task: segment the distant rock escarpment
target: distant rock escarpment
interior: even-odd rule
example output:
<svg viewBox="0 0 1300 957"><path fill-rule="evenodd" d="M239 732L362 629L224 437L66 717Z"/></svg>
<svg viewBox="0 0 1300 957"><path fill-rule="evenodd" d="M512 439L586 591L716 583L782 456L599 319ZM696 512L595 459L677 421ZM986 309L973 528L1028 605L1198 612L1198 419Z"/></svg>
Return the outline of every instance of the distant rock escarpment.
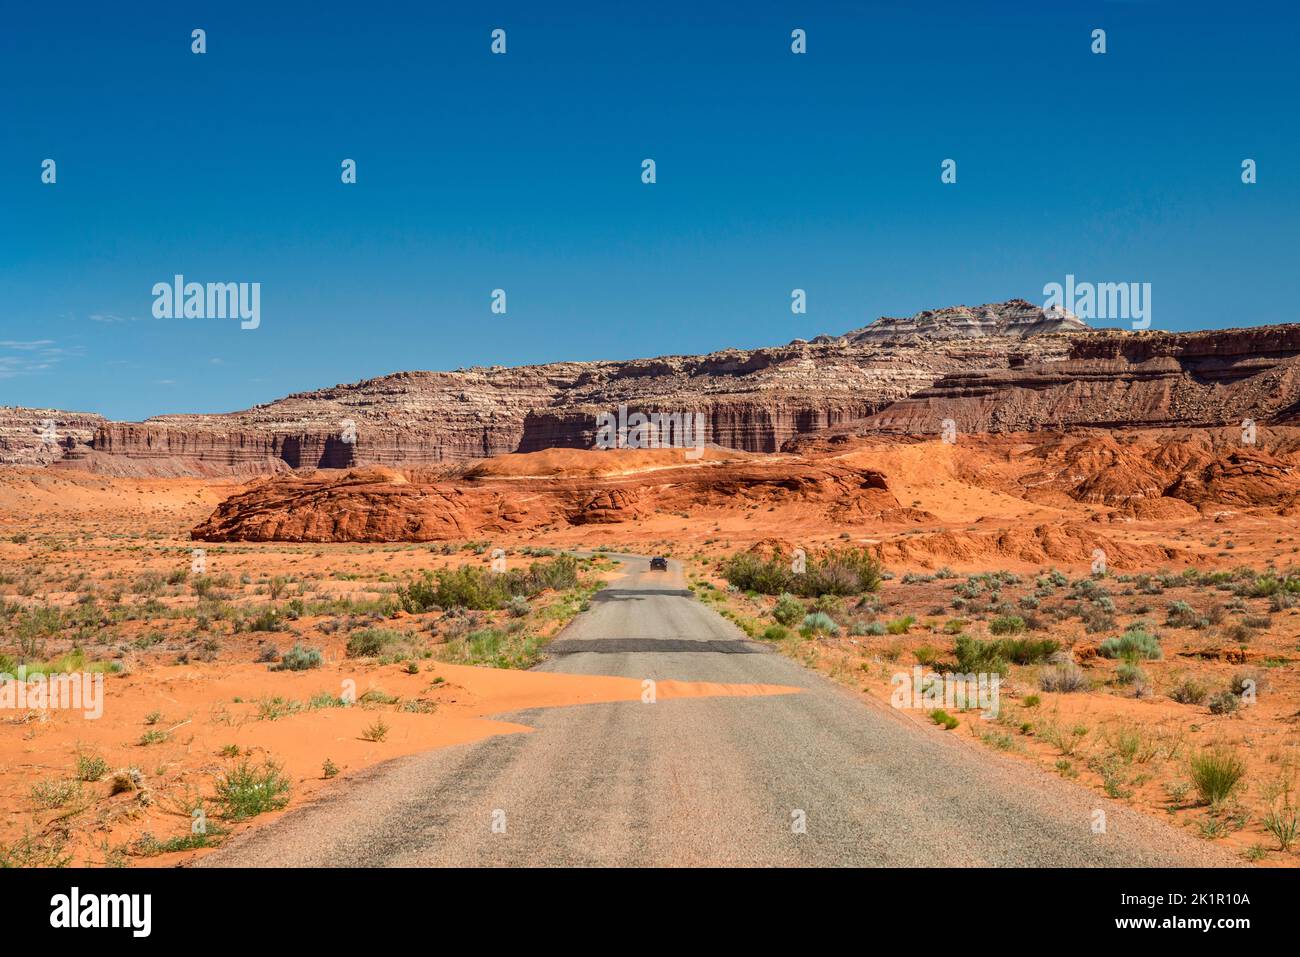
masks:
<svg viewBox="0 0 1300 957"><path fill-rule="evenodd" d="M0 465L44 466L60 460L79 447L85 447L92 439L97 429L107 422L101 415L47 409L0 406Z"/></svg>
<svg viewBox="0 0 1300 957"><path fill-rule="evenodd" d="M958 432L975 433L1028 431L1082 427L1127 428L1242 426L1300 422L1300 325L1280 325L1240 329L1184 333L1101 331L1071 338L1069 351L1060 358L952 371L905 398L857 423L845 424L842 429L862 434L876 432L941 433L946 419Z"/></svg>
<svg viewBox="0 0 1300 957"><path fill-rule="evenodd" d="M1004 303L928 310L906 319L886 318L845 334L752 350L727 350L707 355L403 373L293 395L242 411L219 415L167 415L135 423L96 421L45 457L56 465L119 474L208 475L367 467L413 468L447 466L507 453L596 446L600 415L667 413L702 417L707 444L747 452L773 452L836 434L938 434L949 421L960 432L1007 432L1080 427L1218 426L1243 422L1282 423L1300 418L1300 324L1177 334L1092 329L1065 311L1047 312L1022 299Z"/></svg>

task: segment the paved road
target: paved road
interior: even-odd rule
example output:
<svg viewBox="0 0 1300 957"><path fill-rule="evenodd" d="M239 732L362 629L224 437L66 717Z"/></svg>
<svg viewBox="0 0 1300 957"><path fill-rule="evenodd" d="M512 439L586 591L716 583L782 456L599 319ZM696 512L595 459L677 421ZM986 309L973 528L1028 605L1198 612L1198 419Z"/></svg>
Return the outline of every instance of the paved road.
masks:
<svg viewBox="0 0 1300 957"><path fill-rule="evenodd" d="M668 572L650 573L643 559L628 557L626 576L596 596L592 606L554 641L542 671L799 686L802 694L684 699L531 710L500 716L538 729L395 760L340 784L330 795L238 840L202 861L206 866L681 865L1202 865L1234 863L1214 847L1033 767L910 722L885 706L866 702L760 644L746 640L732 625L691 597L675 562ZM1107 833L1092 833L1093 809L1107 811ZM796 834L797 811L807 825Z"/></svg>

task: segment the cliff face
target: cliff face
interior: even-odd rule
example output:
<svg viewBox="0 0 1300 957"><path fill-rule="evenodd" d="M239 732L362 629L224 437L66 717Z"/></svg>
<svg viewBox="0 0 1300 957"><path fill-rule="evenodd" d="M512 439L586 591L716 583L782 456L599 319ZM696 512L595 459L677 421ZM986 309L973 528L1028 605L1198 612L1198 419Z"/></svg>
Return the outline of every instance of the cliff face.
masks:
<svg viewBox="0 0 1300 957"><path fill-rule="evenodd" d="M218 415L169 415L129 424L73 416L59 447L42 446L30 426L39 411L10 410L24 437L7 439L0 417L0 460L46 463L120 474L235 474L321 468L444 466L506 453L595 446L599 415L626 413L703 415L707 444L751 452L773 452L819 435L875 432L938 433L947 418L962 432L1006 432L1077 426L1208 426L1300 420L1300 324L1181 334L1089 329L1069 314L1050 315L1021 299L1007 303L931 310L906 319L884 318L860 330L772 348L624 361L554 363L542 366L474 368L448 372L408 372L297 394L240 412Z"/></svg>
<svg viewBox="0 0 1300 957"><path fill-rule="evenodd" d="M91 440L97 428L107 422L102 416L90 413L69 412L51 409L37 409L2 406L0 410L0 465L44 466L59 460L72 450L85 445Z"/></svg>
<svg viewBox="0 0 1300 957"><path fill-rule="evenodd" d="M1057 333L1027 340L959 339L922 346L875 342L852 343L842 338L765 349L615 362L558 363L541 366L479 368L447 372L407 372L295 395L244 411L223 415L160 416L140 423L106 423L96 431L89 453L77 453L66 464L101 469L128 461L141 471L169 475L187 467L201 474L367 466L415 467L450 464L512 452L594 447L601 413L702 414L705 443L746 451L771 452L796 436L860 420L962 368L983 368L1065 357L1071 337Z"/></svg>
<svg viewBox="0 0 1300 957"><path fill-rule="evenodd" d="M1294 422L1300 415L1300 324L1207 332L1177 333L1100 331L1073 338L1065 359L951 373L849 428L857 432L939 433L944 419L952 419L961 433L1006 432L1068 427L1188 427Z"/></svg>

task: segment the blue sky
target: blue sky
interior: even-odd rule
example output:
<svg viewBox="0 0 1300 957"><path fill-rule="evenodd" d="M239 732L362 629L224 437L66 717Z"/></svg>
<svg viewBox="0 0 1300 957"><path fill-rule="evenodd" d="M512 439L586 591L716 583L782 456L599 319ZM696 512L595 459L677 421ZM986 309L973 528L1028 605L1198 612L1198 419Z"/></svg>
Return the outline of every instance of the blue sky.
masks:
<svg viewBox="0 0 1300 957"><path fill-rule="evenodd" d="M64 407L131 420L165 412L234 410L294 392L397 371L698 352L775 344L940 305L1042 297L1042 285L1075 274L1080 280L1151 283L1153 328L1182 329L1292 321L1299 231L1296 27L1293 4L1153 2L699 4L431 3L207 3L6 4L0 30L0 404ZM192 280L261 282L261 328L243 332L235 321L153 319L151 287L178 272ZM507 55L489 53L492 28L507 29ZM790 290L807 289L808 314L790 313ZM790 53L792 28L808 30L808 54ZM207 54L190 53L192 28L207 29ZM1240 162L1258 161L1259 183L1241 184ZM507 290L508 314L490 313L492 289ZM342 159L358 161L358 183L340 183ZM944 158L958 160L957 184L939 182ZM641 184L641 160L656 159L658 183ZM42 159L57 160L57 184L40 183ZM1108 53L1092 55L1090 32L1106 29Z"/></svg>

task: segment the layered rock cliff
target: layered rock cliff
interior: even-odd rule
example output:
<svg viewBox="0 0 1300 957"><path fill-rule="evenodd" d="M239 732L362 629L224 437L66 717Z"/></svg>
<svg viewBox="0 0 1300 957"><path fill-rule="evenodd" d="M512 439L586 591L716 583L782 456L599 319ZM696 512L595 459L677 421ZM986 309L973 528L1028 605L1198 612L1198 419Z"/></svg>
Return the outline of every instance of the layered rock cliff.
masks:
<svg viewBox="0 0 1300 957"><path fill-rule="evenodd" d="M1048 314L1022 299L1005 303L925 311L907 319L884 318L853 332L768 348L647 359L400 373L293 395L248 410L221 415L170 415L127 424L82 417L59 448L44 446L38 461L119 474L233 474L376 465L403 468L446 465L512 452L594 447L601 414L701 414L707 444L757 453L792 448L812 436L878 432L939 433L948 419L962 432L1005 432L1076 427L1193 426L1287 422L1300 418L1300 325L1185 333L1091 330L1068 313ZM24 438L26 462L34 462L31 438Z"/></svg>
<svg viewBox="0 0 1300 957"><path fill-rule="evenodd" d="M59 460L76 448L86 446L92 439L97 428L107 423L102 416L91 413L68 412L52 409L41 409L0 406L0 465L44 466Z"/></svg>

